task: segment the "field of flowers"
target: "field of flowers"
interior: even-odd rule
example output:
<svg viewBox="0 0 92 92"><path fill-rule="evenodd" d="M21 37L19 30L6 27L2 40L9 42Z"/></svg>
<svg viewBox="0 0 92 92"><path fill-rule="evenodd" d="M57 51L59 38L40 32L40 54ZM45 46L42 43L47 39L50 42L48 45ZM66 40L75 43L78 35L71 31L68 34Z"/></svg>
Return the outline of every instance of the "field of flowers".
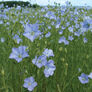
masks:
<svg viewBox="0 0 92 92"><path fill-rule="evenodd" d="M91 7L81 7L63 6L59 7L55 6L55 7L48 6L40 8L34 8L36 9L25 7L20 7L20 6L8 8L8 5L5 9L2 4L1 6L0 4L0 92L30 92L28 91L37 92L92 92L92 14L90 11Z"/></svg>

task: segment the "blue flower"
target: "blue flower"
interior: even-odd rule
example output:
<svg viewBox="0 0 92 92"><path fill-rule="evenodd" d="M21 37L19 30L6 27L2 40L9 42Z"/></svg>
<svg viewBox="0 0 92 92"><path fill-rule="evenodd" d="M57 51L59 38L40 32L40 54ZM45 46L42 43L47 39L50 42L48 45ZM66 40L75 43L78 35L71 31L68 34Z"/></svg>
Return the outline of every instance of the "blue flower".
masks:
<svg viewBox="0 0 92 92"><path fill-rule="evenodd" d="M17 10L21 10L21 6L17 6L16 9Z"/></svg>
<svg viewBox="0 0 92 92"><path fill-rule="evenodd" d="M82 72L81 76L78 77L78 78L82 84L88 83L89 82L88 75L87 75L83 73Z"/></svg>
<svg viewBox="0 0 92 92"><path fill-rule="evenodd" d="M86 19L83 23L83 27L87 29L91 26L90 25Z"/></svg>
<svg viewBox="0 0 92 92"><path fill-rule="evenodd" d="M48 29L51 29L51 26L48 26Z"/></svg>
<svg viewBox="0 0 92 92"><path fill-rule="evenodd" d="M3 22L4 21L0 20L0 24L3 24Z"/></svg>
<svg viewBox="0 0 92 92"><path fill-rule="evenodd" d="M50 37L51 33L49 31L45 36L46 38Z"/></svg>
<svg viewBox="0 0 92 92"><path fill-rule="evenodd" d="M92 71L88 76L91 80L92 78Z"/></svg>
<svg viewBox="0 0 92 92"><path fill-rule="evenodd" d="M44 17L46 17L50 19L56 19L56 15L55 17L54 12L50 11L48 11L45 16L44 14Z"/></svg>
<svg viewBox="0 0 92 92"><path fill-rule="evenodd" d="M4 43L5 41L5 40L2 36L1 38L1 42Z"/></svg>
<svg viewBox="0 0 92 92"><path fill-rule="evenodd" d="M78 68L78 72L81 72L83 70L80 68Z"/></svg>
<svg viewBox="0 0 92 92"><path fill-rule="evenodd" d="M87 32L90 28L92 31L92 19L88 16L87 15L84 19L84 21L80 23L81 25L81 31L83 32Z"/></svg>
<svg viewBox="0 0 92 92"><path fill-rule="evenodd" d="M57 18L57 22L55 28L59 28L61 23L61 19L59 18Z"/></svg>
<svg viewBox="0 0 92 92"><path fill-rule="evenodd" d="M56 24L52 21L51 24L52 25Z"/></svg>
<svg viewBox="0 0 92 92"><path fill-rule="evenodd" d="M54 56L53 51L50 49L48 49L46 48L43 53L43 55L48 56L46 57Z"/></svg>
<svg viewBox="0 0 92 92"><path fill-rule="evenodd" d="M41 12L45 12L45 9L43 8L42 7Z"/></svg>
<svg viewBox="0 0 92 92"><path fill-rule="evenodd" d="M65 40L64 43L66 45L70 44L69 43L69 41Z"/></svg>
<svg viewBox="0 0 92 92"><path fill-rule="evenodd" d="M41 36L41 32L37 29L39 28L37 24L32 24L34 25L30 24L27 24L25 28L25 32L22 34L33 42L35 38L36 39L40 34Z"/></svg>
<svg viewBox="0 0 92 92"><path fill-rule="evenodd" d="M73 33L73 29L75 29L73 27L69 27L68 30Z"/></svg>
<svg viewBox="0 0 92 92"><path fill-rule="evenodd" d="M4 8L4 4L0 4L0 8Z"/></svg>
<svg viewBox="0 0 92 92"><path fill-rule="evenodd" d="M63 30L59 30L59 32L58 30L59 34L63 34Z"/></svg>
<svg viewBox="0 0 92 92"><path fill-rule="evenodd" d="M86 43L88 42L88 39L84 37L83 42Z"/></svg>
<svg viewBox="0 0 92 92"><path fill-rule="evenodd" d="M54 64L54 61L53 60L49 60L45 66L44 73L46 78L47 77L48 77L53 75L56 68Z"/></svg>
<svg viewBox="0 0 92 92"><path fill-rule="evenodd" d="M75 31L77 32L74 32L74 35L79 37L81 33L79 31Z"/></svg>
<svg viewBox="0 0 92 92"><path fill-rule="evenodd" d="M67 1L65 2L66 6L70 6L71 4L71 2Z"/></svg>
<svg viewBox="0 0 92 92"><path fill-rule="evenodd" d="M60 43L65 42L66 39L63 35L59 40L58 42Z"/></svg>
<svg viewBox="0 0 92 92"><path fill-rule="evenodd" d="M32 63L36 65L39 69L40 68L46 64L47 60L46 61L46 56L45 55L41 55L43 56L39 56L38 59L36 55L35 57L36 58L32 60Z"/></svg>
<svg viewBox="0 0 92 92"><path fill-rule="evenodd" d="M63 41L65 45L68 45L69 44L69 40L68 42L64 36L63 36L59 39L58 43L63 43Z"/></svg>
<svg viewBox="0 0 92 92"><path fill-rule="evenodd" d="M20 37L16 34L13 38L16 43L17 41L18 45L21 41L22 43L22 39L20 39Z"/></svg>
<svg viewBox="0 0 92 92"><path fill-rule="evenodd" d="M72 41L74 38L72 36L68 36L68 40Z"/></svg>
<svg viewBox="0 0 92 92"><path fill-rule="evenodd" d="M76 23L75 26L77 28L81 27L79 25L79 24Z"/></svg>
<svg viewBox="0 0 92 92"><path fill-rule="evenodd" d="M33 91L34 87L38 86L37 85L37 81L36 83L33 77L28 77L30 78L26 78L24 81L23 87L28 88L29 91Z"/></svg>
<svg viewBox="0 0 92 92"><path fill-rule="evenodd" d="M67 22L66 24L67 28L70 24L70 22Z"/></svg>
<svg viewBox="0 0 92 92"><path fill-rule="evenodd" d="M9 57L10 59L14 59L18 62L22 61L23 58L28 57L29 57L28 52L27 54L28 51L26 46L20 46L17 48L12 48L12 52Z"/></svg>

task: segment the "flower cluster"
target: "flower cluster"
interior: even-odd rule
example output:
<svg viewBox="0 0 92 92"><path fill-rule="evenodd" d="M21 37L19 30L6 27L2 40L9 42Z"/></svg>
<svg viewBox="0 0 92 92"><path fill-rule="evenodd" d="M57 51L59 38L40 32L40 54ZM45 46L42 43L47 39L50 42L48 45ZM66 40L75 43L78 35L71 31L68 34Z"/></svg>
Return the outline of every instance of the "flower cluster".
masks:
<svg viewBox="0 0 92 92"><path fill-rule="evenodd" d="M40 68L46 64L47 60L46 61L46 56L45 55L42 55L40 56L37 58L37 56L34 57L36 58L32 60L33 65L34 64L39 68Z"/></svg>
<svg viewBox="0 0 92 92"><path fill-rule="evenodd" d="M2 26L2 24L6 23L5 26L7 26L7 30L10 30L12 34L12 30L11 25L9 28L8 26L12 23L10 22L11 20L13 24L14 22L17 26L17 21L19 20L19 21L22 26L19 28L24 27L24 31L23 33L20 29L19 31L19 34L21 34L30 40L30 41L36 43L33 41L39 37L39 41L44 36L49 39L50 38L51 38L51 41L54 41L53 37L49 37L52 36L53 36L52 30L54 31L56 31L55 36L58 38L56 35L58 30L58 34L61 35L59 39L57 40L59 41L55 40L60 44L60 43L64 43L65 45L69 45L69 42L74 40L75 37L73 36L77 36L78 37L82 35L85 36L85 34L83 34L89 30L92 30L92 18L85 15L84 16L83 22L79 22L83 19L80 19L79 14L81 14L81 9L74 9L74 11L70 11L72 8L69 8L69 9L65 6L64 6L60 8L55 12L48 9L50 8L47 7L43 8L37 12L34 10L32 10L32 13L36 15L31 15L30 14L30 11L29 11L25 9L24 10L25 11L21 11L21 12L21 17L18 19L18 17L16 20L12 20L15 18L11 17L11 18L7 16L9 14L5 13L8 12L8 10L6 9L3 11L4 13L0 14L0 17L2 17L0 21L0 25ZM33 64L39 68L44 68L43 72L46 78L53 75L55 70L56 70L56 67L53 60L48 58L53 57L54 57L54 54L52 49L45 48L44 50L40 56L35 56L35 57L32 61ZM11 59L15 59L18 63L22 61L24 58L29 57L28 51L29 53L28 47L22 45L17 48L12 48L12 51L9 57ZM25 79L24 82L23 87L27 88L29 91L33 91L33 90L37 85L37 81L36 83L34 79L31 75L31 77ZM82 84L85 84L89 82L89 78L92 79L92 73L91 73L88 75L87 75L84 73L82 73L78 78ZM16 43L19 45L20 42L22 42L22 36L17 35L16 32L14 32L13 39L15 42ZM31 19L36 18L37 22L36 20L35 24L30 24L30 22L32 23L29 18L33 18ZM6 39L2 37L1 39L0 37L0 42L2 43L6 42ZM87 43L88 41L89 40L85 37L82 39L84 43ZM23 8L19 6L15 9L18 10L23 10L22 9ZM66 4L67 6L71 6L70 2L67 1ZM17 13L17 11L15 12L17 17L20 15L20 13ZM27 16L28 18L23 20L24 16L22 16L23 15L25 15L25 17ZM11 13L10 15L14 15L13 12L9 12ZM3 5L0 5L0 8L3 8ZM42 15L39 13L43 12L45 14L43 15L42 13ZM62 49L62 45L59 50L61 51ZM52 31L45 32L48 30L50 30ZM3 20L5 20L8 19L5 22ZM44 20L40 20L40 18L42 19ZM31 16L28 16L26 15L29 15ZM69 35L66 34L70 33L69 34ZM28 45L29 47L31 46L29 45ZM70 12L69 14L69 10ZM48 23L47 21L48 19ZM50 25L49 23L50 21ZM53 9L54 11L54 8ZM15 29L16 31L16 28ZM46 32L46 35L45 33Z"/></svg>
<svg viewBox="0 0 92 92"><path fill-rule="evenodd" d="M52 76L56 68L54 64L54 61L52 60L47 61L47 57L54 56L53 51L51 49L47 49L47 48L43 51L43 55L42 55L37 58L37 56L35 56L35 57L32 61L33 65L34 64L39 68L41 68L43 65L45 67L44 71L45 77L47 77Z"/></svg>
<svg viewBox="0 0 92 92"><path fill-rule="evenodd" d="M69 40L68 42L64 36L63 36L59 39L58 43L65 43L63 44L68 45L69 44Z"/></svg>

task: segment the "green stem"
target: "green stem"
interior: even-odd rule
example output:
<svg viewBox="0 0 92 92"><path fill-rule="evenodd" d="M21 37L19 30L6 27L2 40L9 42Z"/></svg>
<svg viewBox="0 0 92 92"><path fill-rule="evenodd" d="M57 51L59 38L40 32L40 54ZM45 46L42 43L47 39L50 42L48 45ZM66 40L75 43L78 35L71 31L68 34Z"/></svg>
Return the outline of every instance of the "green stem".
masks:
<svg viewBox="0 0 92 92"><path fill-rule="evenodd" d="M59 84L57 84L58 92L62 92L61 91Z"/></svg>

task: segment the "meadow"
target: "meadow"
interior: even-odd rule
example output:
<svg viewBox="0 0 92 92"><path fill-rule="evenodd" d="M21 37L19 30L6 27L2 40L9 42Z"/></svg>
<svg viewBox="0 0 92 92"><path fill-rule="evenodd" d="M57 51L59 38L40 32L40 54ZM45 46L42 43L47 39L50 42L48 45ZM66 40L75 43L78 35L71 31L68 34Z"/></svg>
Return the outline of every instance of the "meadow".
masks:
<svg viewBox="0 0 92 92"><path fill-rule="evenodd" d="M45 6L41 8L37 8L19 7L21 6L13 7L9 8L8 5L5 9L2 4L0 7L0 59L0 92L31 92L29 91L36 92L92 92L92 15L91 8L89 7L79 7L65 6L57 7Z"/></svg>

